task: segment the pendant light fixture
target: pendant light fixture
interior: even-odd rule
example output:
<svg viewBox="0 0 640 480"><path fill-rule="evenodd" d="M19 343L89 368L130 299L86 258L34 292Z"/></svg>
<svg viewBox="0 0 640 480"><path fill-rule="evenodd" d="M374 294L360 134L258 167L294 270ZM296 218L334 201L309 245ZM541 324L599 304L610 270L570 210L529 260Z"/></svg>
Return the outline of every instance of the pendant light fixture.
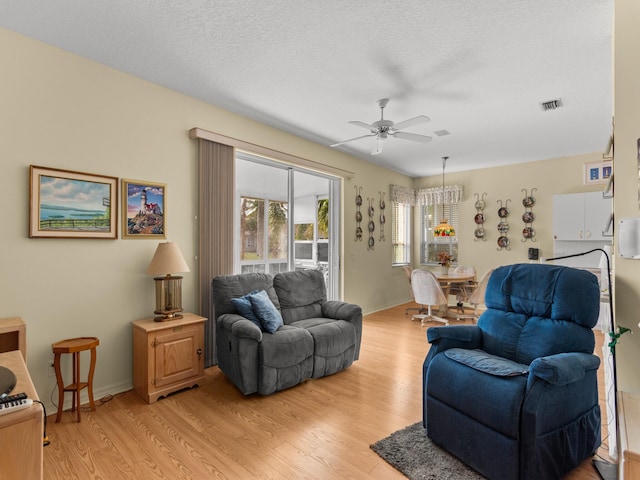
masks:
<svg viewBox="0 0 640 480"><path fill-rule="evenodd" d="M446 162L449 157L444 156L446 157L442 157L443 162L442 163L442 215L440 222L434 229L434 237L451 237L455 236L455 231L454 227L449 224L446 218L444 218L445 214L445 170Z"/></svg>

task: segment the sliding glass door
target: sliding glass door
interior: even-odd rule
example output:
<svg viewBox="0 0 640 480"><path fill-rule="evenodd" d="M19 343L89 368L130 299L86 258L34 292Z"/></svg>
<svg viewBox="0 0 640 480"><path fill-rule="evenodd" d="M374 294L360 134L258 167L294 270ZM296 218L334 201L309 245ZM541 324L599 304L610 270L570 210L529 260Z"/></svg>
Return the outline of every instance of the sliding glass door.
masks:
<svg viewBox="0 0 640 480"><path fill-rule="evenodd" d="M235 269L235 273L260 272L274 274L278 272L299 269L315 269L322 272L326 281L328 297L336 300L339 296L339 205L340 179L300 169L242 152L236 152L236 184L237 206Z"/></svg>

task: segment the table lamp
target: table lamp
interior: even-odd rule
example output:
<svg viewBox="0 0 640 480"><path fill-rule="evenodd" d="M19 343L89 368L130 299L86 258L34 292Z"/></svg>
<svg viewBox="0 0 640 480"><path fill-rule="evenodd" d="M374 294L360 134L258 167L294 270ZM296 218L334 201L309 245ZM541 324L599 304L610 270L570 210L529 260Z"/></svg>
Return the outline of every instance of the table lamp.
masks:
<svg viewBox="0 0 640 480"><path fill-rule="evenodd" d="M150 275L165 275L163 276L154 278L155 282L156 296L156 310L153 312L159 316L153 319L158 322L182 318L183 316L178 314L182 309L181 298L182 294L181 289L182 276L172 276L172 274L184 272L191 272L177 244L172 242L159 243L146 273Z"/></svg>

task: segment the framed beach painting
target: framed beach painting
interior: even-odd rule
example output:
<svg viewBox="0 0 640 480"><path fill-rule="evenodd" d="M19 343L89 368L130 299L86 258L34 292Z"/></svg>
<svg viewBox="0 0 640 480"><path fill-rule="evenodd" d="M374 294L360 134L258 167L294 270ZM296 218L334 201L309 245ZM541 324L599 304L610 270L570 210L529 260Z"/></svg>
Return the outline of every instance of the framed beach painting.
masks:
<svg viewBox="0 0 640 480"><path fill-rule="evenodd" d="M166 201L166 184L122 179L123 210L122 215L123 219L122 238L152 238L161 239L166 238L166 217L165 213Z"/></svg>
<svg viewBox="0 0 640 480"><path fill-rule="evenodd" d="M30 165L30 210L29 237L113 239L117 239L118 185L118 178L106 176Z"/></svg>

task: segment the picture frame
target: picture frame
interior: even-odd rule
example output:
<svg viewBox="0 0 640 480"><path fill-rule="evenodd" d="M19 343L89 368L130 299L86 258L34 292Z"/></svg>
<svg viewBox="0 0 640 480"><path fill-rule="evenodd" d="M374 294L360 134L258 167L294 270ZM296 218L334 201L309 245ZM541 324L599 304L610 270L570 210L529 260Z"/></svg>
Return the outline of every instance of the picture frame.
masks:
<svg viewBox="0 0 640 480"><path fill-rule="evenodd" d="M118 177L108 176L53 168L30 165L29 238L60 238L117 239L118 213Z"/></svg>
<svg viewBox="0 0 640 480"><path fill-rule="evenodd" d="M166 238L166 184L153 182L122 179L122 239L129 239L162 239Z"/></svg>
<svg viewBox="0 0 640 480"><path fill-rule="evenodd" d="M602 162L593 162L584 164L584 185L607 184L613 173L613 163L610 161L606 161Z"/></svg>

